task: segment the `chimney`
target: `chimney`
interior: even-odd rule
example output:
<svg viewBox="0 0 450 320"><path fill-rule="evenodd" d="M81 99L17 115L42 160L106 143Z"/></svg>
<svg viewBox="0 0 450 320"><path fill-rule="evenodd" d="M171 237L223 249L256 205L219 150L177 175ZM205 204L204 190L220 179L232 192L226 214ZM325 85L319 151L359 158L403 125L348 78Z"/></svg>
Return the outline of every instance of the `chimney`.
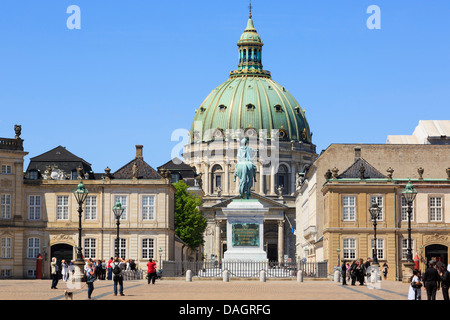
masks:
<svg viewBox="0 0 450 320"><path fill-rule="evenodd" d="M143 160L143 145L136 145L136 158L135 156L136 160L138 158Z"/></svg>
<svg viewBox="0 0 450 320"><path fill-rule="evenodd" d="M361 149L360 147L356 147L354 148L355 156L355 161L357 161L360 157L361 159Z"/></svg>

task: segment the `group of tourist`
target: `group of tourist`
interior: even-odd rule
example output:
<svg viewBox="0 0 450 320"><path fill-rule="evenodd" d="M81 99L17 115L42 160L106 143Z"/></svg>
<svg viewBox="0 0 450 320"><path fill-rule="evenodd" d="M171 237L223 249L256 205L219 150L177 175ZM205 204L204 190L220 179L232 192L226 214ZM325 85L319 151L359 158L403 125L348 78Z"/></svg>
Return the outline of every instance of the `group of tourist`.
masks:
<svg viewBox="0 0 450 320"><path fill-rule="evenodd" d="M88 288L88 299L91 300L92 293L94 290L94 280L113 280L114 287L114 294L116 297L118 293L122 296L124 296L123 289L123 273L125 270L136 271L136 263L131 259L126 260L118 257L111 257L107 263L103 260L99 260L87 259L84 268L84 272L86 276L86 281ZM73 265L75 261L72 261L68 264L65 260L61 260L61 272L57 263L57 259L53 256L51 263L51 274L52 282L51 289L57 289L57 287L60 273L63 281L68 281L69 277L69 267ZM157 269L156 263L153 259L149 259L147 266L147 274L148 284L155 284ZM72 268L72 274L74 271Z"/></svg>
<svg viewBox="0 0 450 320"><path fill-rule="evenodd" d="M342 284L347 286L347 281L350 282L351 280L351 285L355 286L358 281L360 286L364 285L365 283L368 270L371 264L371 259L369 256L366 261L361 258L357 260L353 260L350 264L350 262L343 261L341 268ZM387 278L388 268L388 264L384 263L382 270L384 278L385 279Z"/></svg>
<svg viewBox="0 0 450 320"><path fill-rule="evenodd" d="M421 300L422 292L422 287L426 290L427 300L436 300L437 291L442 290L443 300L449 300L450 276L450 264L438 268L435 261L429 261L428 267L422 275L419 269L414 269L412 278L411 277L408 295L408 300Z"/></svg>

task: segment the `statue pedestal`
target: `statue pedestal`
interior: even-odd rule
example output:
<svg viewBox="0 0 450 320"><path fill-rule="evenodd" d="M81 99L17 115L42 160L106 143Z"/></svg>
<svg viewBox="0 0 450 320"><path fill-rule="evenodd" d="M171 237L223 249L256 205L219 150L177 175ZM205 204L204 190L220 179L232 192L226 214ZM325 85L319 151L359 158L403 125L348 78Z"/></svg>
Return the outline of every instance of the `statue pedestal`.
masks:
<svg viewBox="0 0 450 320"><path fill-rule="evenodd" d="M227 220L227 250L224 254L223 263L239 261L250 261L267 262L267 254L264 250L264 215L270 210L262 205L259 200L253 199L234 199L227 207L222 209L223 214Z"/></svg>

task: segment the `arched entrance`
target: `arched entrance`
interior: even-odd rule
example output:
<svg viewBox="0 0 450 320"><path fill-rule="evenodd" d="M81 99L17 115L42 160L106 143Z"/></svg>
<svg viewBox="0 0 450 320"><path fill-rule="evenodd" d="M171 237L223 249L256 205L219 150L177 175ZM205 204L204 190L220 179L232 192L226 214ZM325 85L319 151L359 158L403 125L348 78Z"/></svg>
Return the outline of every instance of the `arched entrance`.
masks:
<svg viewBox="0 0 450 320"><path fill-rule="evenodd" d="M428 262L432 260L436 261L436 262L438 266L443 265L447 265L448 263L448 247L444 245L438 244L432 244L425 247L425 253L426 261Z"/></svg>
<svg viewBox="0 0 450 320"><path fill-rule="evenodd" d="M57 264L60 272L61 270L61 261L64 260L70 265L70 261L74 259L74 257L73 246L72 246L68 244L56 244L51 246L51 258L53 257L57 258Z"/></svg>

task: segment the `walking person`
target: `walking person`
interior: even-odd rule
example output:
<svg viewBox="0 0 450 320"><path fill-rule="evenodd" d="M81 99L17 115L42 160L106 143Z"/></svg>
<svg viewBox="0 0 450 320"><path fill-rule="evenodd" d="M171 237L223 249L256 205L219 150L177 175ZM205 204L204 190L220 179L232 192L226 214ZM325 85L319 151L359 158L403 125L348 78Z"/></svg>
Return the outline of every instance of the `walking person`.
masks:
<svg viewBox="0 0 450 320"><path fill-rule="evenodd" d="M86 274L86 278L87 278L86 282L88 286L88 299L91 300L91 296L93 291L94 291L94 282L96 279L96 267L94 267L92 262L90 260L87 265Z"/></svg>
<svg viewBox="0 0 450 320"><path fill-rule="evenodd" d="M51 274L52 282L51 289L57 289L58 279L59 281L58 271L57 258L55 257L53 257L51 263Z"/></svg>
<svg viewBox="0 0 450 320"><path fill-rule="evenodd" d="M356 267L357 269L357 261L355 260L354 259L350 267L350 273L351 281L351 285L354 286L356 282L357 276Z"/></svg>
<svg viewBox="0 0 450 320"><path fill-rule="evenodd" d="M427 293L427 299L430 300L436 300L436 293L438 289L439 291L440 281L440 276L436 268L435 267L436 263L437 262L431 261L423 276L423 281L425 289Z"/></svg>
<svg viewBox="0 0 450 320"><path fill-rule="evenodd" d="M147 263L148 271L147 280L148 278L148 283L149 285L151 281L153 285L154 283L155 285L156 275L156 271L157 265L156 267L156 262L153 261L153 259L149 259L149 262Z"/></svg>
<svg viewBox="0 0 450 320"><path fill-rule="evenodd" d="M112 269L111 264L113 261L113 257L111 257L108 262L107 269L108 269L108 273L107 278L108 280L112 280Z"/></svg>
<svg viewBox="0 0 450 320"><path fill-rule="evenodd" d="M61 267L62 279L63 281L67 281L69 276L68 266L67 262L63 259L61 262Z"/></svg>
<svg viewBox="0 0 450 320"><path fill-rule="evenodd" d="M123 288L123 269L125 265L125 262L121 259L117 257L115 257L113 262L111 264L113 277L114 287L114 295L117 296L118 290L118 285L119 287L119 294L124 297Z"/></svg>
<svg viewBox="0 0 450 320"><path fill-rule="evenodd" d="M382 273L383 271L384 280L388 279L387 278L388 270L389 268L386 262L383 264L383 266Z"/></svg>
<svg viewBox="0 0 450 320"><path fill-rule="evenodd" d="M342 284L343 285L347 285L346 281L347 273L347 267L345 261L343 261L341 268Z"/></svg>
<svg viewBox="0 0 450 320"><path fill-rule="evenodd" d="M99 260L98 261L95 268L96 277L100 280L102 279L103 270L102 266L102 262L103 261Z"/></svg>
<svg viewBox="0 0 450 320"><path fill-rule="evenodd" d="M450 264L448 264L446 269L441 273L441 284L442 292L444 300L449 300L449 296L450 278Z"/></svg>
<svg viewBox="0 0 450 320"><path fill-rule="evenodd" d="M420 272L416 269L413 270L413 275L411 278L408 294L408 300L421 300L421 291L422 283L420 277Z"/></svg>

